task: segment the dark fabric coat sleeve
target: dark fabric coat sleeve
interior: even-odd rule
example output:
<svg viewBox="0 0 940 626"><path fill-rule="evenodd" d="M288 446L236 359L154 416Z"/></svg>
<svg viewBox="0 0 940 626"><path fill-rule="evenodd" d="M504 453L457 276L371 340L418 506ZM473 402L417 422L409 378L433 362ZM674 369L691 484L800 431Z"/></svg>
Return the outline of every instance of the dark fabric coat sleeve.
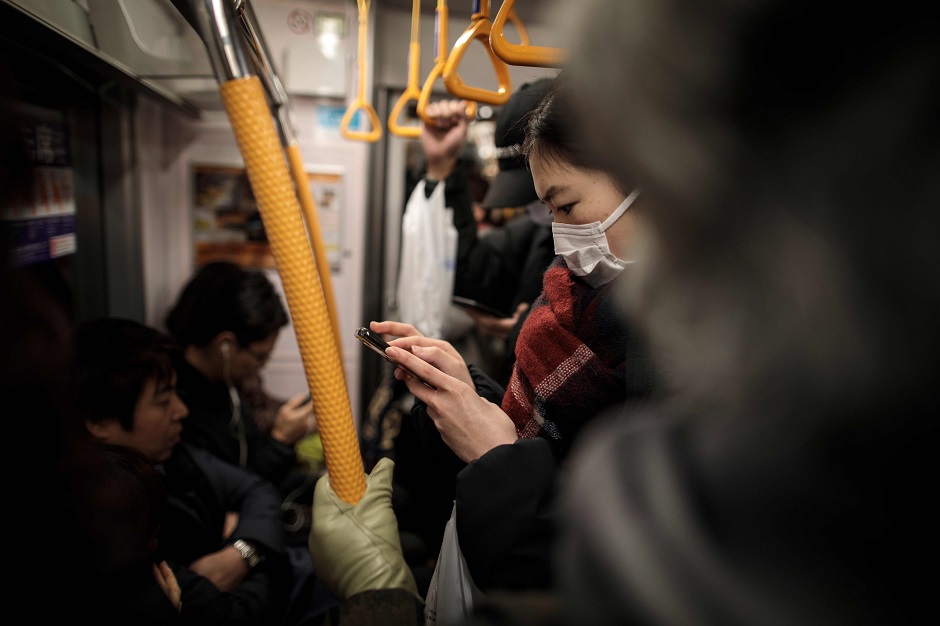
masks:
<svg viewBox="0 0 940 626"><path fill-rule="evenodd" d="M174 573L180 586L183 603L181 617L184 624L200 625L253 626L260 624L277 624L286 607L284 594L278 591L279 585L284 584L284 579L279 577L263 562L249 574L234 592L222 592L207 579L184 567L174 567Z"/></svg>
<svg viewBox="0 0 940 626"><path fill-rule="evenodd" d="M222 461L202 449L190 448L193 458L220 496L227 510L239 512L239 520L230 540L241 539L252 541L262 545L266 554L283 553L285 540L280 507L281 499L276 489L271 484L254 474Z"/></svg>
<svg viewBox="0 0 940 626"><path fill-rule="evenodd" d="M420 505L411 505L410 511L418 510L421 520L415 520L412 512L407 513L411 518L408 527L419 527L435 557L440 548L444 528L453 508L456 475L467 465L443 441L440 434L427 412L427 406L416 398L411 413L411 427L407 441L413 442L414 451L407 460L396 464L396 477L401 470L409 472L401 475L403 480L407 480L411 494L420 500ZM470 372L477 386L477 391L484 397L498 403L504 391L475 366L469 365Z"/></svg>
<svg viewBox="0 0 940 626"><path fill-rule="evenodd" d="M423 448L445 466L454 469L454 474L465 465L445 444L427 412L427 405L416 398L411 411L413 424ZM467 365L478 395L496 404L500 404L506 390L479 368L472 364Z"/></svg>
<svg viewBox="0 0 940 626"><path fill-rule="evenodd" d="M297 465L296 451L293 447L282 443L260 432L253 414L246 409L245 419L248 448L248 469L272 482L279 487L285 483Z"/></svg>
<svg viewBox="0 0 940 626"><path fill-rule="evenodd" d="M554 494L557 475L557 465L547 441L541 438L517 440L514 444L498 446L471 463L458 474L456 487L457 533L461 549L475 584L483 591L495 589L528 589L549 587L552 582L550 553L554 535Z"/></svg>
<svg viewBox="0 0 940 626"><path fill-rule="evenodd" d="M550 231L524 215L492 230L485 236L468 238L462 256L458 256L455 280L455 293L485 303L510 315L518 302L532 302L541 291L542 275L555 254ZM546 239L550 245L546 247Z"/></svg>
<svg viewBox="0 0 940 626"><path fill-rule="evenodd" d="M453 222L458 234L454 290L454 294L483 302L501 310L509 311L518 290L520 277L536 231L535 224L527 218L516 219L485 237L478 237L477 224L472 212L472 196L467 182L466 163L461 159L445 182L445 205L453 210ZM433 187L426 185L426 194Z"/></svg>
<svg viewBox="0 0 940 626"><path fill-rule="evenodd" d="M232 465L239 465L239 443L232 430L231 423L233 413L227 388L224 383L211 382L183 358L179 357L173 362L178 375L178 394L189 409L189 417L184 421L183 440L192 445L204 449ZM296 466L296 450L262 434L248 405L248 401L240 394L242 409L242 417L248 449L247 468L281 488Z"/></svg>

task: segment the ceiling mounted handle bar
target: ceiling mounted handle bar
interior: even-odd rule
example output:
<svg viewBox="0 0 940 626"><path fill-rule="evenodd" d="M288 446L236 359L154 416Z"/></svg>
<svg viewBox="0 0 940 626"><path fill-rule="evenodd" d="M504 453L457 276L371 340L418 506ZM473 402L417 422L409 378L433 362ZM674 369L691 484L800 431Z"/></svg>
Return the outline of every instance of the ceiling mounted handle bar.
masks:
<svg viewBox="0 0 940 626"><path fill-rule="evenodd" d="M489 16L490 0L473 0L471 23L458 39L446 60L442 74L445 85L450 93L458 97L474 101L497 105L505 104L511 95L512 87L508 66L492 49L489 42L491 27ZM473 41L481 41L490 59L497 78L497 90L492 90L466 85L457 72L466 51Z"/></svg>
<svg viewBox="0 0 940 626"><path fill-rule="evenodd" d="M527 36L523 37L523 44L511 44L505 37L505 24L511 19L509 15L514 14L513 8L516 0L504 0L492 23L490 38L490 47L502 60L511 65L541 67L562 67L566 55L563 49L557 48L528 45ZM519 28L521 21L516 17L513 22L517 29L524 31Z"/></svg>
<svg viewBox="0 0 940 626"><path fill-rule="evenodd" d="M300 350L307 382L320 430L326 464L334 491L343 501L356 504L365 492L365 474L354 421L352 417L340 351L332 337L326 337L329 321L324 293L313 257L289 166L280 142L261 80L249 72L244 52L235 36L237 20L231 0L189 0L220 85L220 94L244 162L248 179L257 202L282 284Z"/></svg>
<svg viewBox="0 0 940 626"><path fill-rule="evenodd" d="M248 0L234 0L234 9L240 23L249 54L256 70L255 74L260 78L270 101L272 110L277 120L282 138L282 142L285 147L296 144L296 137L293 122L293 113L290 107L289 99L270 59L269 49L261 31L256 25L257 21L253 8Z"/></svg>
<svg viewBox="0 0 940 626"><path fill-rule="evenodd" d="M316 261L317 271L322 285L334 338L341 353L340 328L328 260L316 209L293 124L293 115L288 96L277 74L261 29L256 26L258 22L251 3L247 0L236 0L233 5L240 21L246 41L271 104L278 126L283 146L287 156L294 185L303 213L311 249Z"/></svg>
<svg viewBox="0 0 940 626"><path fill-rule="evenodd" d="M357 63L358 67L358 85L357 96L345 112L340 123L341 134L348 139L375 142L382 136L382 126L375 110L365 97L366 89L367 50L368 20L370 0L357 0L359 13L359 34ZM365 111L371 127L371 131L353 131L349 127L357 111Z"/></svg>
<svg viewBox="0 0 940 626"><path fill-rule="evenodd" d="M289 100L277 76L270 58L266 42L260 29L256 27L257 19L254 13L252 5L246 0L235 0L234 7L246 41L256 61L256 65L259 71L259 75L274 106L278 107L285 106Z"/></svg>
<svg viewBox="0 0 940 626"><path fill-rule="evenodd" d="M430 101L430 97L433 86L442 75L447 58L445 50L448 50L448 37L447 33L448 11L446 0L438 0L435 15L435 56L434 65L425 80L418 98L417 107L417 112L423 121L429 124L435 122L426 115L426 108ZM477 107L475 102L469 100L466 110L466 115L471 119L475 116Z"/></svg>
<svg viewBox="0 0 940 626"><path fill-rule="evenodd" d="M391 133L397 136L407 138L420 138L421 128L420 123L412 125L399 125L398 120L407 103L413 100L417 102L421 92L419 84L420 62L420 0L413 0L411 32L411 38L409 48L408 75L408 82L405 90L398 99L393 107L388 119L388 128Z"/></svg>

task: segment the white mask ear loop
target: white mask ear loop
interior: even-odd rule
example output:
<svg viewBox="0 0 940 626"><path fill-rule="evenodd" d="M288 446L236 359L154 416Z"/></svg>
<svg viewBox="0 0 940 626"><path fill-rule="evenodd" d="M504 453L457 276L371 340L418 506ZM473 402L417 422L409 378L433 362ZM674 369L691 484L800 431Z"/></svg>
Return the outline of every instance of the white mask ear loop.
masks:
<svg viewBox="0 0 940 626"><path fill-rule="evenodd" d="M233 429L239 444L239 466L243 468L247 467L247 441L241 407L241 403L239 395L234 385L231 380L231 367L228 350L223 350L223 379L227 387L229 395L232 414L230 422L230 428Z"/></svg>
<svg viewBox="0 0 940 626"><path fill-rule="evenodd" d="M634 189L621 204L601 225L599 231L604 232L626 212L640 194L640 189Z"/></svg>

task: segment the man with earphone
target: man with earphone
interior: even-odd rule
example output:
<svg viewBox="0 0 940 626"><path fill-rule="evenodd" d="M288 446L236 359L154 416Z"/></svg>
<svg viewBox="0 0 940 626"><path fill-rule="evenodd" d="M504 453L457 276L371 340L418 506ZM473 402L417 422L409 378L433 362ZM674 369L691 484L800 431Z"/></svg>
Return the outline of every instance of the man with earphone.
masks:
<svg viewBox="0 0 940 626"><path fill-rule="evenodd" d="M183 439L231 463L255 472L279 487L283 495L289 494L303 477L294 446L317 428L311 402L300 392L282 404L276 412L269 433L261 430L243 390L245 383L256 379L273 352L281 330L288 322L287 312L272 283L262 272L246 270L232 263L216 262L204 266L187 283L166 319L167 329L182 347L182 355L175 364L179 375L179 394L190 409L190 415L183 433Z"/></svg>

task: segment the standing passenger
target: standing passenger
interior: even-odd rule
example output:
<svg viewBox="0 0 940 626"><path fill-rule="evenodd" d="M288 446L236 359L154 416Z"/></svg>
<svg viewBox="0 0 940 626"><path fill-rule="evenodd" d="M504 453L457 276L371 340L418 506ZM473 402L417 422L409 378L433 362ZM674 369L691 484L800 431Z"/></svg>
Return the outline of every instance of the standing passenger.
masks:
<svg viewBox="0 0 940 626"><path fill-rule="evenodd" d="M558 91L565 87L560 77L529 118L525 147L537 192L553 215L552 231L557 258L545 273L543 292L534 303L520 332L513 375L506 391L474 367L468 366L449 343L421 336L411 325L388 321L371 323L373 331L401 337L390 342L389 355L436 386L434 391L413 378L406 378L409 389L419 401L415 410L429 446L446 444L466 466L456 475L456 522L460 545L475 583L482 589L547 587L552 581L548 549L555 529L552 513L555 468L564 461L581 428L602 411L625 401L642 402L650 397L654 384L653 368L646 354L642 333L618 316L615 294L619 284L630 280L630 263L634 258L639 190L626 189L594 160L572 132L570 113Z"/></svg>

